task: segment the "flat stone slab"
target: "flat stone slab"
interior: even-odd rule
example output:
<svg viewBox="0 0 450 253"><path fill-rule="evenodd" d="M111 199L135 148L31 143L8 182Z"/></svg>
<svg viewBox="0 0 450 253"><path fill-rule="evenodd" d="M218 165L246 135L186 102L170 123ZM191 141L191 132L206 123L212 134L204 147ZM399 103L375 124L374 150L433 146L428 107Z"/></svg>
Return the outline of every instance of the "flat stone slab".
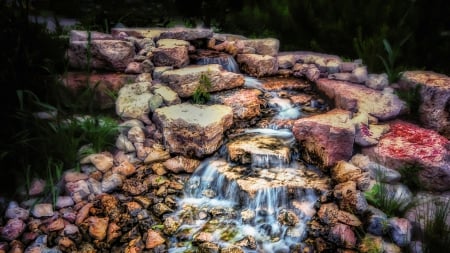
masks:
<svg viewBox="0 0 450 253"><path fill-rule="evenodd" d="M330 188L330 182L329 178L323 177L311 170L306 169L305 165L298 165L298 167L284 168L274 168L255 171L249 174L248 168L241 166L230 166L230 164L222 160L216 160L211 162L210 168L212 167L216 168L217 172L231 182L235 181L241 191L243 191L251 198L255 197L257 192L272 189L284 187L286 188L288 192L294 192L297 190L306 190L308 189L323 193L327 192Z"/></svg>
<svg viewBox="0 0 450 253"><path fill-rule="evenodd" d="M156 109L153 115L153 121L161 131L165 142L171 153L181 154L183 155L201 157L212 154L219 148L223 141L223 132L232 126L233 122L233 113L230 107L223 105L213 105L209 106L203 105L195 105L186 103L170 106Z"/></svg>
<svg viewBox="0 0 450 253"><path fill-rule="evenodd" d="M326 79L322 78L317 80L316 83L318 89L323 92L331 99L333 99L336 107L342 109L354 112L364 112L377 118L382 121L395 118L396 117L407 111L407 107L404 101L400 100L397 95L393 94L393 92L387 90L383 91L374 90L361 85L343 81Z"/></svg>
<svg viewBox="0 0 450 253"><path fill-rule="evenodd" d="M136 37L141 38L166 39L190 40L203 39L209 38L213 36L213 32L212 29L194 28L183 28L178 28L112 28L111 31L112 35L116 37L122 33L127 35Z"/></svg>
<svg viewBox="0 0 450 253"><path fill-rule="evenodd" d="M161 82L165 83L181 97L183 98L192 96L197 88L200 84L199 82L202 75L207 76L211 83L211 87L207 91L213 92L235 88L244 85L244 79L243 75L230 72L224 70L221 65L215 64L211 64L209 65L191 65L180 69L168 70L162 73L160 77Z"/></svg>
<svg viewBox="0 0 450 253"><path fill-rule="evenodd" d="M409 90L414 89L418 85L420 89L419 92L420 98L419 115L421 123L426 127L437 131L445 137L450 138L450 77L430 71L407 71L403 73L399 83L401 89Z"/></svg>
<svg viewBox="0 0 450 253"><path fill-rule="evenodd" d="M424 187L433 190L443 191L450 189L450 141L432 130L425 129L413 124L401 121L396 121L390 124L390 131L382 137L376 146L362 149L362 152L368 156L374 161L393 169L399 169L406 165L417 164L424 168L419 174L419 178Z"/></svg>

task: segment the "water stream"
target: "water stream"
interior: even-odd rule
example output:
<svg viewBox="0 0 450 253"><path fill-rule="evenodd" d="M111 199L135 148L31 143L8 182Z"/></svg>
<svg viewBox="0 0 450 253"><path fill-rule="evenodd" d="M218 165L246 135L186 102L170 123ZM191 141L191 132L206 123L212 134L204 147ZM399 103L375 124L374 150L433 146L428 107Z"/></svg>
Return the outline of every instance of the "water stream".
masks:
<svg viewBox="0 0 450 253"><path fill-rule="evenodd" d="M307 223L316 212L315 205L319 197L327 191L329 186L329 179L323 176L320 171L300 161L295 140L291 131L287 129L253 128L244 130L226 142L217 154L203 162L191 176L185 187L184 198L179 201L179 210L171 217L181 224L171 239L171 246L169 252L196 252L197 247L215 249L239 246L246 252L300 252L307 246L304 241L307 236ZM259 89L265 92L269 107L275 112L270 115L274 119L295 119L307 115L301 112L301 106L294 106L288 98L279 97L279 92L268 91L258 79L246 78L246 87Z"/></svg>

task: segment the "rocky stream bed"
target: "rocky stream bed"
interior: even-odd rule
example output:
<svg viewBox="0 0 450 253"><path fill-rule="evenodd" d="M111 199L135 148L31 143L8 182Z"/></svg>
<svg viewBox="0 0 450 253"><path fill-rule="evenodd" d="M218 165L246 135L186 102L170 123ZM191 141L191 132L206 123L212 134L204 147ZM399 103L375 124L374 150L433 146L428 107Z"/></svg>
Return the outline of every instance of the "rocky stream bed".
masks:
<svg viewBox="0 0 450 253"><path fill-rule="evenodd" d="M121 130L114 149L85 157L80 161L81 171L66 171L59 182L60 193L55 202L34 203L35 199L43 194L43 179L33 179L28 195L32 198L23 201L9 200L0 228L0 252L285 252L422 252L421 232L424 212L433 212L435 200L450 201L450 77L427 71L405 71L398 83L390 84L386 75L368 73L361 61L345 62L337 56L303 51L279 52L279 41L275 39L248 39L239 35L217 34L207 29L116 28L109 34L80 31L71 31L68 55L72 70L82 69L88 60L86 50L91 49L91 68L99 71L88 75L73 70L61 78L66 86L74 90L89 83L98 85L97 100L104 108L115 107ZM364 194L381 185L386 188L388 197L415 204L403 217L394 217L369 204ZM395 91L412 89L420 85L419 122L413 123L401 119L408 111L408 105L398 97ZM412 193L403 183L399 168L416 163L423 167L417 176L426 191ZM192 98L203 75L208 77L210 101L204 105L194 104ZM116 101L106 94L106 90L119 92Z"/></svg>

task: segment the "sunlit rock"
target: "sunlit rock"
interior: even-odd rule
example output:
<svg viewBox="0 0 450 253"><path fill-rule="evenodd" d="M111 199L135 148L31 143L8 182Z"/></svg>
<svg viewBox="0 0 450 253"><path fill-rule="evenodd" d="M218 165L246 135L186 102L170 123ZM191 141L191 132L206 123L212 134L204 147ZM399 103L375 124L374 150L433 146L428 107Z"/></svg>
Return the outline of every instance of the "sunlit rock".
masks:
<svg viewBox="0 0 450 253"><path fill-rule="evenodd" d="M278 56L277 54L277 59L279 66L280 69L288 69L293 67L296 62L296 58L294 55L290 54L279 54Z"/></svg>
<svg viewBox="0 0 450 253"><path fill-rule="evenodd" d="M354 112L364 112L377 118L380 120L386 120L394 118L407 111L406 104L390 91L385 89L383 92L371 89L364 86L348 82L326 79L317 79L316 84L318 89L323 92L331 99L333 99L336 107L342 109Z"/></svg>
<svg viewBox="0 0 450 253"><path fill-rule="evenodd" d="M229 106L233 109L233 115L236 120L249 120L260 115L260 108L263 102L259 96L263 94L260 90L254 89L238 89L234 90L216 93L211 96L211 101L217 103L223 104Z"/></svg>
<svg viewBox="0 0 450 253"><path fill-rule="evenodd" d="M232 110L229 106L219 105L206 106L204 105L194 105L186 103L167 107L160 108L155 111L153 115L153 120L161 131L165 142L171 153L177 153L190 156L202 157L211 154L217 150L222 143L224 131L231 127L233 120L233 115Z"/></svg>
<svg viewBox="0 0 450 253"><path fill-rule="evenodd" d="M267 38L263 39L250 39L242 40L243 43L245 47L250 47L255 49L255 54L264 55L276 56L278 53L279 48L279 44L280 44L278 39L270 38Z"/></svg>
<svg viewBox="0 0 450 253"><path fill-rule="evenodd" d="M420 103L419 108L419 114L421 123L423 124L425 128L429 128L435 130L444 136L450 139L450 77L429 71L407 71L402 74L399 84L403 92L408 92L413 95L417 86L419 90L417 96L412 103Z"/></svg>
<svg viewBox="0 0 450 253"><path fill-rule="evenodd" d="M79 69L84 69L88 68L110 70L122 72L126 69L127 65L132 62L135 55L135 48L132 42L120 40L94 40L90 41L73 41L69 44L69 48L67 54L70 66ZM90 53L86 52L89 48ZM88 61L88 54L90 58Z"/></svg>
<svg viewBox="0 0 450 253"><path fill-rule="evenodd" d="M237 62L239 63L241 70L242 70L249 75L257 77L268 76L276 74L278 70L278 65L277 58L269 55L247 54L238 54L237 57Z"/></svg>
<svg viewBox="0 0 450 253"><path fill-rule="evenodd" d="M450 189L450 141L444 137L438 134L434 131L425 129L410 123L400 121L396 121L390 124L390 131L382 137L378 145L372 147L364 148L362 153L383 165L393 169L399 169L407 165L415 164L422 168L418 174L419 180L424 188L442 191Z"/></svg>
<svg viewBox="0 0 450 253"><path fill-rule="evenodd" d="M302 118L294 122L293 131L294 135L298 142L304 149L302 156L306 161L320 165L322 167L327 168L333 166L340 160L350 160L353 150L353 144L355 136L355 129L350 119L350 113L347 111L336 109L323 114L306 118Z"/></svg>
<svg viewBox="0 0 450 253"><path fill-rule="evenodd" d="M173 105L181 103L181 101L177 93L170 88L166 86L161 85L157 84L159 85L154 85L152 88L152 90L155 95L159 95L163 99L164 103L165 106Z"/></svg>
<svg viewBox="0 0 450 253"><path fill-rule="evenodd" d="M293 75L296 77L305 77L309 80L312 81L316 81L320 76L320 71L316 65L314 64L297 63L292 67Z"/></svg>
<svg viewBox="0 0 450 253"><path fill-rule="evenodd" d="M192 65L184 68L173 70L168 70L162 73L160 77L161 81L166 84L182 98L192 96L200 84L200 80L202 75L206 76L208 81L210 81L211 87L207 88L208 92L212 92L230 89L242 86L244 83L244 79L242 75L230 72L224 70L221 65L215 64L208 65Z"/></svg>
<svg viewBox="0 0 450 253"><path fill-rule="evenodd" d="M134 83L128 84L121 88L118 94L116 101L116 114L121 117L127 119L140 119L144 117L148 117L148 113L151 111L150 106L150 101L154 95L150 91L151 83L147 82L142 82L138 83Z"/></svg>
<svg viewBox="0 0 450 253"><path fill-rule="evenodd" d="M194 172L196 168L200 165L200 161L195 159L191 159L183 156L178 156L169 159L164 162L163 164L166 169L174 173L180 173L185 172L190 173Z"/></svg>
<svg viewBox="0 0 450 253"><path fill-rule="evenodd" d="M326 72L330 74L338 72L340 65L343 61L338 56L320 53L305 51L295 51L291 52L282 52L285 54L291 54L295 56L297 62L308 64L312 64L316 65L320 72Z"/></svg>
<svg viewBox="0 0 450 253"><path fill-rule="evenodd" d="M173 66L178 68L186 66L189 63L188 50L190 43L186 41L182 40L168 39L162 39L157 42L157 48L152 49L152 62L157 66Z"/></svg>
<svg viewBox="0 0 450 253"><path fill-rule="evenodd" d="M107 217L102 218L94 216L92 216L88 218L89 230L89 235L93 238L97 240L101 241L105 239L107 234L107 229L109 222L109 218Z"/></svg>
<svg viewBox="0 0 450 253"><path fill-rule="evenodd" d="M209 38L213 36L213 32L211 29L197 28L187 28L183 27L165 28L158 27L150 28L136 28L112 28L111 32L114 37L118 37L123 34L126 36L133 36L139 38L167 39L189 40L204 39Z"/></svg>

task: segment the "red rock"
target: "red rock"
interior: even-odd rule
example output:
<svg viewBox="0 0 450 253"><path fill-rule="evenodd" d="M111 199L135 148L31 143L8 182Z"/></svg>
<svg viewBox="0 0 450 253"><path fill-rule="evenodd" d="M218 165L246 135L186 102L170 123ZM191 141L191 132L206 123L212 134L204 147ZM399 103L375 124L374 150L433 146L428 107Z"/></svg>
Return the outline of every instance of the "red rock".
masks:
<svg viewBox="0 0 450 253"><path fill-rule="evenodd" d="M355 136L355 128L350 119L350 112L337 109L335 109L324 114L314 116L297 120L294 124L293 131L295 137L299 143L304 149L302 153L303 158L307 161L318 165L323 168L328 168L335 165L339 160L348 160L351 158L353 150L353 144Z"/></svg>
<svg viewBox="0 0 450 253"><path fill-rule="evenodd" d="M356 245L356 238L355 234L351 228L350 226L343 224L338 224L334 226L330 229L329 239L332 241L336 243L340 246L347 248L354 248Z"/></svg>
<svg viewBox="0 0 450 253"><path fill-rule="evenodd" d="M147 237L145 243L145 248L148 249L152 249L158 246L163 244L165 241L165 240L160 233L154 230L150 229L147 232Z"/></svg>
<svg viewBox="0 0 450 253"><path fill-rule="evenodd" d="M234 90L216 93L211 96L211 101L216 103L220 103L229 106L233 109L233 118L241 120L248 120L260 115L260 107L263 102L262 101L259 96L262 95L262 91L255 89L238 89Z"/></svg>
<svg viewBox="0 0 450 253"><path fill-rule="evenodd" d="M413 124L401 121L396 121L390 124L390 131L381 138L377 146L364 148L362 152L367 155L373 160L393 169L399 169L403 166L410 164L418 164L424 168L419 174L420 180L424 187L433 190L444 191L450 189L450 141L433 130L428 130Z"/></svg>
<svg viewBox="0 0 450 253"><path fill-rule="evenodd" d="M364 112L377 118L380 120L386 120L394 118L407 110L406 104L391 92L374 90L358 84L354 84L349 82L326 79L317 79L316 84L318 89L326 94L329 98L333 99L336 107L342 109L354 112Z"/></svg>
<svg viewBox="0 0 450 253"><path fill-rule="evenodd" d="M399 84L402 89L410 90L419 85L420 89L419 93L420 99L419 113L421 122L425 128L429 128L437 131L445 137L450 138L450 77L445 75L427 71L407 71L402 74Z"/></svg>

